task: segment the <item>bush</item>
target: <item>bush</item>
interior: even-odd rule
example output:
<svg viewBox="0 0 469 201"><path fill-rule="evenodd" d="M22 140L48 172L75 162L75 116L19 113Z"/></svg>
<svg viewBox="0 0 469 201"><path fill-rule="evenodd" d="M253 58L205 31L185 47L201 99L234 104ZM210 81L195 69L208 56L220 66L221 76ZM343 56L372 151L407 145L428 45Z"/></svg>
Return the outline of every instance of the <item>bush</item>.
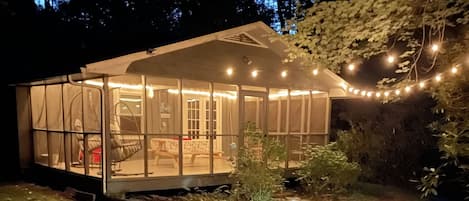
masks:
<svg viewBox="0 0 469 201"><path fill-rule="evenodd" d="M349 162L345 154L341 151L337 149L335 143L323 146L309 147L305 150L305 160L301 163L300 168L297 172L298 180L302 183L304 190L308 193L318 194L331 193L338 193L345 192L349 186L355 183L360 173L360 169L358 164L354 162Z"/></svg>
<svg viewBox="0 0 469 201"><path fill-rule="evenodd" d="M282 176L283 171L280 166L280 162L284 160L285 156L285 149L280 143L265 136L261 132L255 128L255 124L249 122L245 131L245 146L240 149L237 169L232 175L235 182L232 196L234 201L235 200L268 201L273 199L272 197L275 192L282 190L284 179Z"/></svg>

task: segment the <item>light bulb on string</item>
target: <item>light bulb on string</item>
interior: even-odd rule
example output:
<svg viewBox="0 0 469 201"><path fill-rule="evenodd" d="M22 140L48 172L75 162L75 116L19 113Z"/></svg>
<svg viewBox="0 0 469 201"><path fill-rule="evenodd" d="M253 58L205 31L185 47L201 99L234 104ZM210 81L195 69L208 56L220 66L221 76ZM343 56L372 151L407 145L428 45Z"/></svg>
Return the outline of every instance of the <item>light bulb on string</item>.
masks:
<svg viewBox="0 0 469 201"><path fill-rule="evenodd" d="M233 69L232 68L228 68L226 71L227 75L230 76L233 74Z"/></svg>
<svg viewBox="0 0 469 201"><path fill-rule="evenodd" d="M287 76L287 71L285 70L281 72L281 77L284 78Z"/></svg>
<svg viewBox="0 0 469 201"><path fill-rule="evenodd" d="M384 96L387 97L391 94L387 91L385 93L384 91Z"/></svg>
<svg viewBox="0 0 469 201"><path fill-rule="evenodd" d="M254 79L255 78L258 76L258 71L257 70L253 70L251 73L251 75Z"/></svg>
<svg viewBox="0 0 469 201"><path fill-rule="evenodd" d="M398 89L396 89L395 92L396 95L400 95L400 90Z"/></svg>
<svg viewBox="0 0 469 201"><path fill-rule="evenodd" d="M353 87L350 87L349 90L350 93L352 93L354 89Z"/></svg>
<svg viewBox="0 0 469 201"><path fill-rule="evenodd" d="M312 72L314 76L318 75L319 70L317 68L312 71Z"/></svg>
<svg viewBox="0 0 469 201"><path fill-rule="evenodd" d="M382 95L380 94L382 93L378 92L374 95L378 98Z"/></svg>
<svg viewBox="0 0 469 201"><path fill-rule="evenodd" d="M435 80L438 82L440 82L442 79L441 75L439 74L435 76Z"/></svg>
<svg viewBox="0 0 469 201"><path fill-rule="evenodd" d="M371 97L373 93L374 92L367 92L367 97Z"/></svg>
<svg viewBox="0 0 469 201"><path fill-rule="evenodd" d="M348 87L345 83L341 83L340 86L345 90L349 89L348 88Z"/></svg>
<svg viewBox="0 0 469 201"><path fill-rule="evenodd" d="M451 72L452 74L456 74L458 72L458 68L455 66L451 68Z"/></svg>
<svg viewBox="0 0 469 201"><path fill-rule="evenodd" d="M425 82L423 81L422 80L419 84L419 86L421 89L425 87Z"/></svg>
<svg viewBox="0 0 469 201"><path fill-rule="evenodd" d="M350 71L354 71L355 69L355 65L353 64L349 64L348 67L349 72Z"/></svg>
<svg viewBox="0 0 469 201"><path fill-rule="evenodd" d="M409 93L411 91L411 87L410 86L406 86L405 88L405 92Z"/></svg>
<svg viewBox="0 0 469 201"><path fill-rule="evenodd" d="M362 91L361 94L363 96L365 96L367 92L366 91Z"/></svg>
<svg viewBox="0 0 469 201"><path fill-rule="evenodd" d="M361 91L359 89L355 89L354 92L355 96L356 95Z"/></svg>
<svg viewBox="0 0 469 201"><path fill-rule="evenodd" d="M395 57L393 55L389 55L387 58L387 62L391 64L395 62Z"/></svg>
<svg viewBox="0 0 469 201"><path fill-rule="evenodd" d="M432 52L437 52L439 49L439 45L437 44L433 44L431 47Z"/></svg>

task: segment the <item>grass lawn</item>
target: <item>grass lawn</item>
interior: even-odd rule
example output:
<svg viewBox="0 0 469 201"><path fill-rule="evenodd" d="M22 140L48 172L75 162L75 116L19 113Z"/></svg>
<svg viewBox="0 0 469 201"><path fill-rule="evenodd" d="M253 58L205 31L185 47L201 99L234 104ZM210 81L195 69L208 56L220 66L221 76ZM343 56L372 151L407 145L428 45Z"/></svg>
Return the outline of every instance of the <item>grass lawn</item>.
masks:
<svg viewBox="0 0 469 201"><path fill-rule="evenodd" d="M63 196L61 192L53 190L49 188L27 183L19 183L17 184L0 184L0 201L58 201L72 201L64 196Z"/></svg>

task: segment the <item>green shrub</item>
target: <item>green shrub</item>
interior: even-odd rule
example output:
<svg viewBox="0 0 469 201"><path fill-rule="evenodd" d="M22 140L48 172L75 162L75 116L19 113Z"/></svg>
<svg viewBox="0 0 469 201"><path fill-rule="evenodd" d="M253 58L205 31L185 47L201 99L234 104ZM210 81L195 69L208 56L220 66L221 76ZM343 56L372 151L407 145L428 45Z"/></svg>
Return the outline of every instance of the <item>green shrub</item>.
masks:
<svg viewBox="0 0 469 201"><path fill-rule="evenodd" d="M240 150L237 168L232 175L234 182L232 193L233 200L269 201L273 199L272 197L274 193L282 190L284 181L282 168L280 166L280 162L284 160L286 152L283 146L278 142L263 135L260 131L255 128L255 124L251 123L248 123L245 132L245 144Z"/></svg>
<svg viewBox="0 0 469 201"><path fill-rule="evenodd" d="M360 173L360 169L358 164L354 162L353 163L349 162L345 154L341 151L337 149L335 143L323 146L318 146L314 147L310 146L305 150L305 159L301 164L299 170L297 171L298 179L302 184L305 191L317 195L327 193L338 193L345 192L349 186L356 182Z"/></svg>

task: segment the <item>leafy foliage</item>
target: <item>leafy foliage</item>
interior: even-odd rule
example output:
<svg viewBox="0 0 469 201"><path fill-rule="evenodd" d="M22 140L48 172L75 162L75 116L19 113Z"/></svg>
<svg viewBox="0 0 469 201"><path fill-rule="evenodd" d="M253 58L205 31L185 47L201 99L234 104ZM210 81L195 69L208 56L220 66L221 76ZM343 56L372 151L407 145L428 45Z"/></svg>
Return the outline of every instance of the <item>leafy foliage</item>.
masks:
<svg viewBox="0 0 469 201"><path fill-rule="evenodd" d="M441 155L441 163L435 169L439 171L432 172L424 176L419 187L420 191L433 182L427 178L438 177L441 181L432 186L435 190L441 187L450 186L461 191L465 191L464 196L469 200L469 191L468 187L469 183L469 108L467 105L469 98L469 78L467 71L463 71L460 75L437 86L433 90L432 95L438 103L433 111L439 114L443 117L429 126L440 134L436 135L439 137L438 145ZM450 48L450 53L442 55L440 65L445 65L460 60L460 56L465 54L465 52L469 46L469 33L467 31L462 40L459 41L458 44ZM426 188L423 194L424 198L433 195L426 192L429 188Z"/></svg>
<svg viewBox="0 0 469 201"><path fill-rule="evenodd" d="M469 1L465 0L435 1L419 0L415 1L399 0L370 0L352 1L341 0L329 2L318 2L305 11L301 18L295 19L294 23L297 28L297 34L282 36L290 42L290 59L302 58L308 66L327 68L339 73L344 65L348 63L359 63L377 56L388 54L398 54L399 61L393 77L383 79L377 83L379 88L398 87L416 82L423 77L430 77L436 70L441 71L456 65L465 69L467 65L466 61L469 47L468 43ZM445 82L431 89L433 98L438 102L434 110L443 118L432 124L433 132L419 132L418 135L437 133L439 150L442 154L441 164L422 178L420 188L425 188L426 196L434 194L434 190L444 186L460 186L460 189L467 188L468 174L467 168L469 143L468 136L468 110L467 103L469 99L467 72L463 71L463 76L447 78ZM352 134L342 139L352 141L358 137L363 140L372 139L376 140L374 146L378 147L376 156L385 156L387 160L393 153L377 145L385 145L390 141L385 132L377 129L382 121L369 121L369 116L367 120L355 121L355 127L362 130L351 130ZM434 43L441 48L433 52L425 50ZM381 158L368 159L362 156L358 156L360 160L377 161ZM345 149L361 149L357 146L350 145ZM406 122L393 122L400 126ZM392 163L384 162L389 167L393 167ZM361 153L372 153L371 149ZM376 123L376 126L362 126ZM365 131L369 134L359 134ZM437 175L438 182L434 181Z"/></svg>
<svg viewBox="0 0 469 201"><path fill-rule="evenodd" d="M297 34L282 36L290 43L290 59L296 59L301 58L306 65L314 67L328 68L335 72L339 73L344 65L350 63L360 63L377 55L390 54L397 54L399 59L395 73L404 74L397 79L388 79L389 83L414 80L419 79L419 74L427 72L433 69L437 54L425 54L424 49L428 47L430 43L437 43L443 45L443 40L445 36L445 28L455 26L468 21L467 11L469 4L466 0L434 1L419 0L415 1L401 0L363 0L357 1L340 0L336 1L322 1L314 4L311 8L304 10L298 19L294 19L292 23L297 29Z"/></svg>
<svg viewBox="0 0 469 201"><path fill-rule="evenodd" d="M336 139L339 149L345 152L349 159L359 163L362 170L360 179L369 182L385 184L392 184L402 186L410 186L409 180L415 178L426 164L427 165L432 161L438 160L438 156L436 144L436 138L432 135L432 131L424 126L436 119L428 109L435 105L431 98L427 97L413 97L404 102L399 102L392 104L383 104L376 102L365 102L360 100L354 101L342 101L334 103L335 113L340 113L338 118L350 125L350 128L343 126L342 130L336 132L337 136L332 135L331 137ZM339 125L332 125L336 127Z"/></svg>
<svg viewBox="0 0 469 201"><path fill-rule="evenodd" d="M349 162L345 154L341 151L337 149L336 145L333 143L325 146L308 147L305 151L305 159L301 164L297 174L299 175L298 179L303 184L306 191L317 195L327 193L338 193L345 192L346 188L355 183L360 172L360 169L358 164L354 162Z"/></svg>
<svg viewBox="0 0 469 201"><path fill-rule="evenodd" d="M282 190L284 179L282 175L283 174L283 170L280 165L281 161L284 161L286 152L283 146L278 142L266 136L260 131L256 127L254 123L248 122L244 133L245 139L245 146L240 148L238 163L237 167L232 176L235 182L232 192L235 200L267 201L271 200L274 193Z"/></svg>
<svg viewBox="0 0 469 201"><path fill-rule="evenodd" d="M416 186L421 192L421 198L427 198L432 196L436 196L438 195L437 188L441 182L440 180L440 176L442 176L438 169L432 168L425 168L423 169L427 172L426 173L420 180L420 184Z"/></svg>

